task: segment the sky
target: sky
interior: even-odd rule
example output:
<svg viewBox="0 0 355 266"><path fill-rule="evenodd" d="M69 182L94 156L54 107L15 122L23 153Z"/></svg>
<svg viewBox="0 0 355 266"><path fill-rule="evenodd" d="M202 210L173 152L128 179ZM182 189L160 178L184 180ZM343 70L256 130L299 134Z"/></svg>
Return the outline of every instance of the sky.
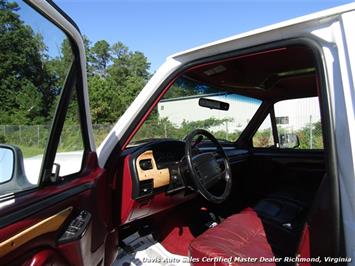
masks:
<svg viewBox="0 0 355 266"><path fill-rule="evenodd" d="M115 0L55 0L56 4L64 10L78 25L82 33L88 37L93 43L102 39L107 40L110 44L121 41L133 51L140 51L144 53L151 65L150 71L153 72L164 62L166 57L172 54L213 41L279 22L340 5L353 2L348 0L276 0L272 1L264 0L213 0L179 0Z"/></svg>

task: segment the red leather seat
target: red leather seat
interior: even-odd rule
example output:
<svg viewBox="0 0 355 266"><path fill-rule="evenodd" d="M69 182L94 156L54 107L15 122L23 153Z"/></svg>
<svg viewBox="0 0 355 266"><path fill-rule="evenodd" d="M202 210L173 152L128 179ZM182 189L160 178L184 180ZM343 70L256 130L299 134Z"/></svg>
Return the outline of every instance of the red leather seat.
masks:
<svg viewBox="0 0 355 266"><path fill-rule="evenodd" d="M189 253L192 258L193 265L205 265L209 263L212 265L244 265L252 263L255 265L259 264L266 265L275 265L275 263L265 263L264 258L273 258L273 253L265 234L262 223L256 212L251 209L247 209L240 213L232 216L231 216L215 227L208 230L191 242L189 249Z"/></svg>

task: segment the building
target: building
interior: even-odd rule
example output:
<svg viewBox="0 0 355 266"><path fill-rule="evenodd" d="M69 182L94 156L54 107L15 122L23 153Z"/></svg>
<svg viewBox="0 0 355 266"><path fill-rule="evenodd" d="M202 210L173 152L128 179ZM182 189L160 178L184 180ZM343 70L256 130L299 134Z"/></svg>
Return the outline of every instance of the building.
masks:
<svg viewBox="0 0 355 266"><path fill-rule="evenodd" d="M158 105L158 110L159 118L166 118L178 128L184 120L188 122L208 119L212 117L218 119L228 120L219 126L211 129L211 131L216 131L225 130L229 132L242 131L256 112L261 103L260 100L234 94L225 94L216 93L212 94L197 95L161 100ZM310 124L320 121L320 111L317 97L297 99L277 102L275 105L275 112L276 120L278 125L291 131L298 130L305 127ZM216 100L229 103L229 111L210 109L205 107L199 106L198 102L200 98L204 98ZM263 123L261 129L271 128L270 123Z"/></svg>

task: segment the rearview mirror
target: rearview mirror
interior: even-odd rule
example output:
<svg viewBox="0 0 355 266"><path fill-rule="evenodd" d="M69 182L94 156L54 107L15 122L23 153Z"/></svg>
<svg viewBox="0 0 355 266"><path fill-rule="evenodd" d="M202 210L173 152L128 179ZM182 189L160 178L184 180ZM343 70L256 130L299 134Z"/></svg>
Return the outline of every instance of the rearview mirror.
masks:
<svg viewBox="0 0 355 266"><path fill-rule="evenodd" d="M295 148L299 147L300 144L299 139L297 135L293 133L284 133L286 134L282 134L279 136L280 148Z"/></svg>
<svg viewBox="0 0 355 266"><path fill-rule="evenodd" d="M229 103L223 102L221 101L204 98L200 98L199 100L199 104L201 107L205 107L207 108L221 110L225 111L229 110Z"/></svg>

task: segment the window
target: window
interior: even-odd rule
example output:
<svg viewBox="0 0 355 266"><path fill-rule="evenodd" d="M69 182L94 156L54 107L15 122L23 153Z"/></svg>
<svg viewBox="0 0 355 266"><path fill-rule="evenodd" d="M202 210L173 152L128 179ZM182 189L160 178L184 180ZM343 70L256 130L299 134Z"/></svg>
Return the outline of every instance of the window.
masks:
<svg viewBox="0 0 355 266"><path fill-rule="evenodd" d="M310 97L308 98L294 99L277 102L274 106L280 148L292 148L296 135L299 141L299 145L297 145L299 149L323 149L323 142L321 120L318 97Z"/></svg>
<svg viewBox="0 0 355 266"><path fill-rule="evenodd" d="M81 170L82 160L84 152L84 148L80 122L79 109L76 92L76 90L74 89L70 105L69 106L61 135L60 140L55 159L55 163L60 166L59 173L61 177L76 173Z"/></svg>
<svg viewBox="0 0 355 266"><path fill-rule="evenodd" d="M274 105L275 120L278 139L277 144L273 138L270 114L268 115L253 137L252 141L253 143L253 147L257 148L274 146L280 148L316 149L323 149L323 141L321 120L318 97L311 97L307 98L304 98L280 101Z"/></svg>
<svg viewBox="0 0 355 266"><path fill-rule="evenodd" d="M262 102L256 99L228 92L185 78L179 78L164 96L132 140L131 145L144 140L155 138L169 138L182 140L190 131L199 128L208 130L218 139L225 141L235 141L239 136L251 119ZM203 107L198 103L201 98L213 100L223 104L229 104L229 110L224 110L214 109Z"/></svg>
<svg viewBox="0 0 355 266"><path fill-rule="evenodd" d="M273 146L274 146L274 140L273 136L271 120L270 115L268 115L253 137L252 141L253 143L253 147L260 148L267 148Z"/></svg>
<svg viewBox="0 0 355 266"><path fill-rule="evenodd" d="M21 172L22 185L5 183L0 185L0 194L20 191L38 186L39 180L39 174L57 104L60 97L65 79L73 61L73 55L70 43L65 34L56 26L43 17L22 1L5 1L0 2L0 74L1 78L0 91L0 142L4 147L9 146L11 151L17 154L22 165L18 166L18 170L24 169L24 173ZM11 158L5 154L3 149L2 158ZM8 176L6 171L2 169L2 176ZM70 143L65 146L74 147ZM10 164L3 164L0 159L1 166ZM6 182L12 182L14 177ZM63 137L60 141L65 141Z"/></svg>

